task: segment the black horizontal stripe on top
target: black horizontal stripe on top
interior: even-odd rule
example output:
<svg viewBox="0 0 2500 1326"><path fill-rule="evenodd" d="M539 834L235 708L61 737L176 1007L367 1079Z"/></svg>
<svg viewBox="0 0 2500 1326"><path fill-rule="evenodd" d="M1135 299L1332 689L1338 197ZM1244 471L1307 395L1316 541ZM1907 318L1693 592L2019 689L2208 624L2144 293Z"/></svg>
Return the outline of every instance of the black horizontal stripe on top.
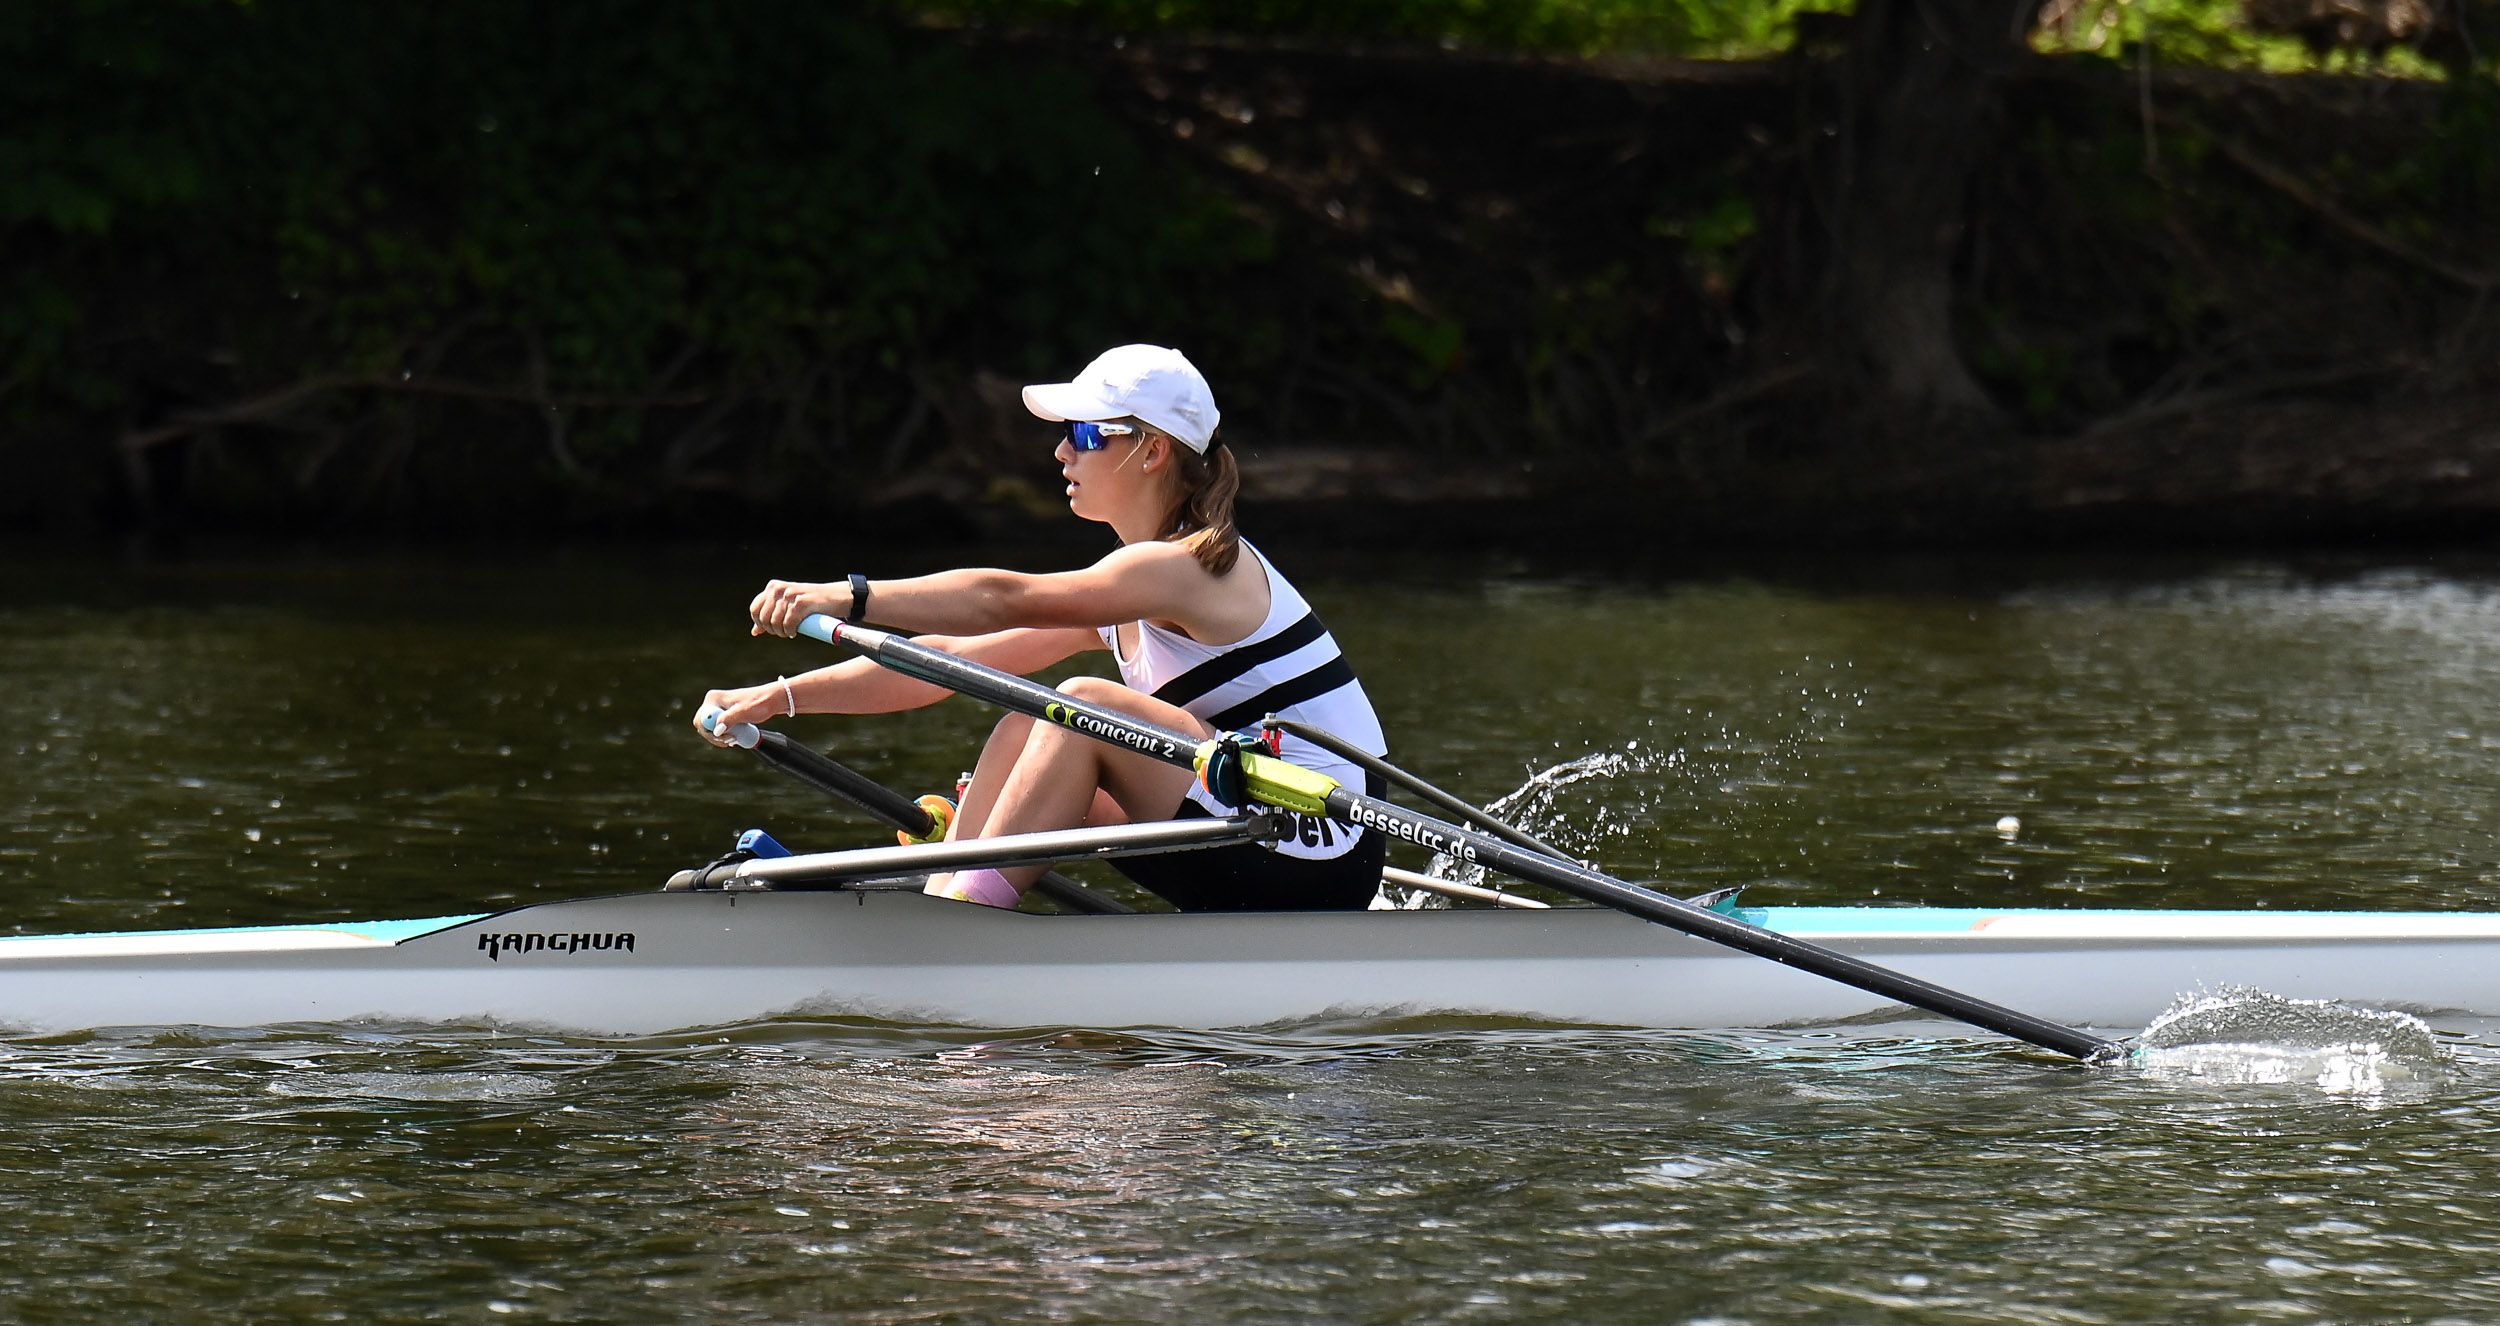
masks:
<svg viewBox="0 0 2500 1326"><path fill-rule="evenodd" d="M1301 619L1265 640L1222 653L1165 682L1153 693L1153 697L1180 708L1243 675L1252 669L1301 649L1326 634L1326 629L1314 612L1307 612Z"/></svg>
<svg viewBox="0 0 2500 1326"><path fill-rule="evenodd" d="M1340 655L1318 667L1268 688L1206 719L1219 732L1236 731L1270 713L1280 713L1295 705L1355 682L1357 678L1349 663Z"/></svg>

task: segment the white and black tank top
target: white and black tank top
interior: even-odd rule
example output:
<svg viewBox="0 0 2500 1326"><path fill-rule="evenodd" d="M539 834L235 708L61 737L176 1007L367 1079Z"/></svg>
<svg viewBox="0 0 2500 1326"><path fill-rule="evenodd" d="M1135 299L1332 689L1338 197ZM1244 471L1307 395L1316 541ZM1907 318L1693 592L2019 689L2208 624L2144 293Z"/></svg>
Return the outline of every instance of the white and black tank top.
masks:
<svg viewBox="0 0 2500 1326"><path fill-rule="evenodd" d="M1260 721L1272 713L1328 730L1371 755L1386 756L1385 736L1369 698L1332 636L1300 593L1246 540L1239 546L1265 576L1272 600L1261 626L1233 644L1209 645L1143 621L1136 623L1137 645L1133 654L1122 653L1117 627L1099 628L1126 685L1189 712L1219 731L1257 734ZM1340 821L1305 819L1302 832L1275 845L1278 852L1307 859L1331 859L1353 848L1363 830ZM1368 775L1350 762L1290 735L1283 736L1280 752L1287 761L1326 774L1351 788L1369 788ZM1187 798L1219 817L1233 813L1193 781Z"/></svg>

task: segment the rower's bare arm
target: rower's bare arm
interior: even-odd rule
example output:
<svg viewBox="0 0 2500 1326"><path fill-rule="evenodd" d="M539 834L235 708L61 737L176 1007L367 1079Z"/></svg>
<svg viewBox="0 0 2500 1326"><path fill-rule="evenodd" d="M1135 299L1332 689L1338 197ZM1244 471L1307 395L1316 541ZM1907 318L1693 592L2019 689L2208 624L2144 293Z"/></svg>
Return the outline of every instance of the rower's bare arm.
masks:
<svg viewBox="0 0 2500 1326"><path fill-rule="evenodd" d="M1093 628L1142 619L1188 620L1207 593L1208 577L1188 550L1170 542L1127 544L1088 568L1060 573L1035 574L993 569L964 569L913 578L871 581L866 618L880 626L974 637L1019 628ZM849 583L770 582L753 602L750 611L758 634L794 635L800 622L815 612L840 617L849 611L852 595Z"/></svg>
<svg viewBox="0 0 2500 1326"><path fill-rule="evenodd" d="M798 713L862 714L895 712L931 705L951 692L886 669L866 659L851 659L787 678L707 693L703 706L721 708L720 733L737 723L759 724ZM1044 669L1087 649L1101 649L1101 639L1091 631L1019 629L965 637L921 636L920 643L1006 671L1022 674ZM706 739L724 745L727 736L705 732Z"/></svg>
<svg viewBox="0 0 2500 1326"><path fill-rule="evenodd" d="M945 689L883 669L867 658L854 658L792 679L799 712L860 714L894 712L928 706L953 694ZM1047 668L1085 650L1102 648L1101 639L1091 631L1016 629L971 636L920 636L922 644L1007 672L1023 675Z"/></svg>

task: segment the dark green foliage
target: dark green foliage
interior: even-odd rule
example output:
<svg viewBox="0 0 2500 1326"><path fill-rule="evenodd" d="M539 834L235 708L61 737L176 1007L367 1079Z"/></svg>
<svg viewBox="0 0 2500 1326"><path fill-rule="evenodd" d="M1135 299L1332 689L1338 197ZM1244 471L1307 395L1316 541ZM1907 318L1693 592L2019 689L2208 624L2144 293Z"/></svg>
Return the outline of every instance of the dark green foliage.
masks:
<svg viewBox="0 0 2500 1326"><path fill-rule="evenodd" d="M506 431L518 471L557 467L622 480L673 421L605 402L772 405L793 427L821 434L907 415L924 375L958 363L1065 370L1119 331L1157 324L1153 303L1260 241L1184 178L1154 166L1075 74L1048 64L1000 62L838 4L359 4L320 0L10 0L0 29L0 232L14 257L0 295L0 347L10 415L22 425L67 406L144 423L323 378L357 383L245 421L319 433L360 430L419 399L508 399L559 416L543 450L532 427Z"/></svg>
<svg viewBox="0 0 2500 1326"><path fill-rule="evenodd" d="M1835 0L1241 0L916 0L896 6L903 12L955 20L989 20L1069 26L1104 32L1215 32L1329 40L1367 39L1520 50L1586 53L1639 51L1684 54L1762 54L1778 48L1797 12L1846 8Z"/></svg>
<svg viewBox="0 0 2500 1326"><path fill-rule="evenodd" d="M1106 344L1141 338L1182 345L1215 375L1234 441L1417 450L1431 473L1522 473L1538 457L1606 467L1626 491L1824 473L1816 448L1855 455L1864 385L1814 347L1818 249L1831 235L1841 23L1792 59L1671 68L1486 57L1482 46L1666 51L1775 31L1797 7L1563 0L1402 0L1377 6L1180 0L962 0L938 5L449 3L387 6L344 0L0 0L0 520L190 516L235 524L608 522L769 504L807 514L909 500L1055 507L1014 480L1048 458L1006 387L1068 372ZM2301 389L2462 390L2491 377L2500 316L2473 292L2500 218L2500 94L2485 57L2446 83L2241 75L2079 56L2037 61L2011 80L2006 120L1972 196L1955 276L1958 349L2010 426L2045 433ZM1175 38L1214 23L1303 43Z"/></svg>
<svg viewBox="0 0 2500 1326"><path fill-rule="evenodd" d="M2038 80L2019 89L2013 109L2023 140L1981 184L1974 201L1965 345L1992 392L2030 429L2050 433L2283 396L2401 398L2500 382L2478 277L2500 280L2492 222L2500 219L2500 150L2483 112L2496 90L2481 78L2436 84L2211 75L2161 84L2151 134L2126 79Z"/></svg>

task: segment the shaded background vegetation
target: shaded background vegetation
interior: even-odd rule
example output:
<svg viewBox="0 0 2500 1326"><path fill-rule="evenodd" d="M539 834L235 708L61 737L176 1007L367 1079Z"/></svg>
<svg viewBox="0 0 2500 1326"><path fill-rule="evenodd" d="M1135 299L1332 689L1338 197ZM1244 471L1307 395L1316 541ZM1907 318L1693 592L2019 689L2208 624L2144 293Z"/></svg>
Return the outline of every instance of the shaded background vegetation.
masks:
<svg viewBox="0 0 2500 1326"><path fill-rule="evenodd" d="M1376 5L1017 0L887 6L448 3L374 8L323 0L0 0L0 519L28 528L549 529L738 527L727 510L944 532L1017 525L1053 509L1044 447L1013 393L1123 339L1183 345L1215 378L1256 496L1333 520L1351 502L1378 528L1568 529L1635 503L1645 538L1934 538L2420 532L2479 538L2500 505L2500 310L2500 7L2487 0L1864 0L1845 14L1790 0L1416 0Z"/></svg>

